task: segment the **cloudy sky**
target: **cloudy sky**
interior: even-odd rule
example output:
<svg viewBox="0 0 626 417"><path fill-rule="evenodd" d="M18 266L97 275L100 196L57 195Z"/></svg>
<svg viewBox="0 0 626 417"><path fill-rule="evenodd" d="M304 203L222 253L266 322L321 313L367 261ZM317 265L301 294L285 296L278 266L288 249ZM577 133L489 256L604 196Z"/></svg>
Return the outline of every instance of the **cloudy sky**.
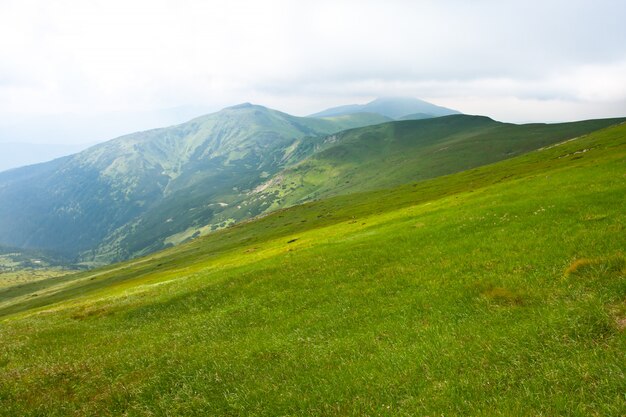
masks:
<svg viewBox="0 0 626 417"><path fill-rule="evenodd" d="M378 96L414 96L470 114L484 114L505 122L554 121L626 115L626 2L619 0L513 1L472 0L405 1L397 0L271 1L131 0L0 0L0 141L68 142L94 142L133 130L158 126L248 100L303 116L330 106L367 101Z"/></svg>

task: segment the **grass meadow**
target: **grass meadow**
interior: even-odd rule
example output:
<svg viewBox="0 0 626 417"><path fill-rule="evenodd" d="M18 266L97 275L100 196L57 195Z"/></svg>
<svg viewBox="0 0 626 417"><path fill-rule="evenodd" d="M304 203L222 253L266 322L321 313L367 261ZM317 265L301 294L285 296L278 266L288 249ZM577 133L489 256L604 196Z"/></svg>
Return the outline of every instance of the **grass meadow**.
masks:
<svg viewBox="0 0 626 417"><path fill-rule="evenodd" d="M467 415L538 416L623 416L626 409L626 124L481 168L400 187L327 199L283 210L140 259L95 270L0 288L0 415L11 416L69 415L126 416L441 416Z"/></svg>

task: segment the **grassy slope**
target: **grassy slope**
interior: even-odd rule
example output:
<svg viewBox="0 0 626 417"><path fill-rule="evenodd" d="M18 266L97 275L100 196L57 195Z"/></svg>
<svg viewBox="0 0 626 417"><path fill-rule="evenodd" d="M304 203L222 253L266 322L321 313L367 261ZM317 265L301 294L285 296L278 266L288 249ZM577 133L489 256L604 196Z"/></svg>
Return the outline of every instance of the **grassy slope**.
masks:
<svg viewBox="0 0 626 417"><path fill-rule="evenodd" d="M395 189L339 197L278 212L257 221L242 224L148 258L62 278L64 287L54 288L55 279L0 291L0 312L5 318L0 328L0 408L7 415L405 415L620 415L626 407L624 374L626 273L624 258L626 126L622 125L504 162Z"/></svg>
<svg viewBox="0 0 626 417"><path fill-rule="evenodd" d="M334 136L335 141L330 147L315 154L293 167L279 173L261 195L252 198L276 199L273 207L284 207L313 199L399 185L412 181L445 175L505 159L557 142L582 135L617 123L625 119L608 119L556 124L535 124L519 125L499 123L482 116L455 115L425 120L396 122L347 131Z"/></svg>
<svg viewBox="0 0 626 417"><path fill-rule="evenodd" d="M0 272L0 289L18 286L50 278L55 278L70 274L75 271L68 270L59 267L55 268L48 268L26 269L23 268L15 271L7 272Z"/></svg>

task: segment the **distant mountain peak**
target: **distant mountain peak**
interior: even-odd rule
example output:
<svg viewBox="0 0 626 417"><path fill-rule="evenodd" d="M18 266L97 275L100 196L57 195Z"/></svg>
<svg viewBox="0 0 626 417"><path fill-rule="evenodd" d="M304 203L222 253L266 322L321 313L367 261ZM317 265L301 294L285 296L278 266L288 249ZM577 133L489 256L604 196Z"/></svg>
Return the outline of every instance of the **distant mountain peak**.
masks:
<svg viewBox="0 0 626 417"><path fill-rule="evenodd" d="M380 97L365 104L355 104L347 105L331 108L314 114L310 117L331 117L349 114L368 112L366 113L377 113L381 115L395 119L399 119L412 114L416 114L427 115L431 117L435 117L461 113L455 110L435 105L426 101L412 97Z"/></svg>
<svg viewBox="0 0 626 417"><path fill-rule="evenodd" d="M236 110L241 109L260 108L265 108L265 107L258 105L253 104L249 102L245 102L239 104L228 107L227 107L223 110Z"/></svg>
<svg viewBox="0 0 626 417"><path fill-rule="evenodd" d="M411 102L428 103L425 101L414 97L406 96L382 96L375 99L368 103L366 104L389 102Z"/></svg>

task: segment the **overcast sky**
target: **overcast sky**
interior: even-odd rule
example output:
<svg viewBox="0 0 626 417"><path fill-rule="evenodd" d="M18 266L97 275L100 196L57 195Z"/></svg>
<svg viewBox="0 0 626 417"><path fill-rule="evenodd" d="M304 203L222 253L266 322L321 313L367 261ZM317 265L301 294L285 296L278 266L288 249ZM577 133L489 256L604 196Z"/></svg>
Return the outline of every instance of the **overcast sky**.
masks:
<svg viewBox="0 0 626 417"><path fill-rule="evenodd" d="M414 96L470 114L484 114L504 121L556 121L626 115L626 0L508 1L473 0L403 1L324 1L76 0L0 0L0 141L21 140L67 142L104 140L105 136L153 126L248 100L302 116L335 105L364 102L379 96Z"/></svg>

